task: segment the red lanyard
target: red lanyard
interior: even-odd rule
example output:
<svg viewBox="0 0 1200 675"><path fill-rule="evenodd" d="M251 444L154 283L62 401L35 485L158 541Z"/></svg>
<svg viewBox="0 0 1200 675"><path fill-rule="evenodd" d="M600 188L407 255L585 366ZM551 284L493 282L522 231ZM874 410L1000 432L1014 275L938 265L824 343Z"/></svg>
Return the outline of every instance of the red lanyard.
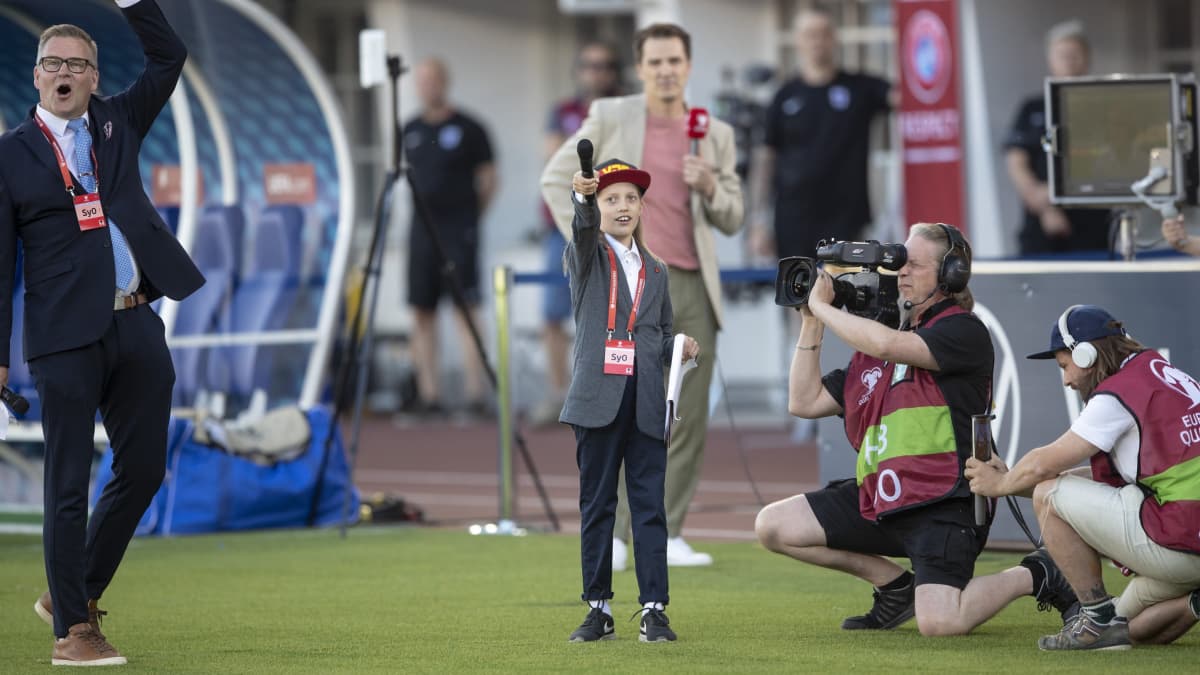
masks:
<svg viewBox="0 0 1200 675"><path fill-rule="evenodd" d="M71 176L69 168L67 164L63 153L52 132L40 117L39 115L35 114L34 119L54 151L67 192L74 196L74 181ZM93 171L96 172L98 165L93 146L91 153L92 157ZM94 176L96 180L97 190L99 186L98 171ZM85 127L82 133L88 133Z"/></svg>
<svg viewBox="0 0 1200 675"><path fill-rule="evenodd" d="M610 288L607 330L610 340L615 329L618 283L618 268L615 255L610 244L607 248L610 265ZM644 261L639 270L637 288L633 299L633 303L627 327L627 332L631 340L634 326L646 280L645 265Z"/></svg>

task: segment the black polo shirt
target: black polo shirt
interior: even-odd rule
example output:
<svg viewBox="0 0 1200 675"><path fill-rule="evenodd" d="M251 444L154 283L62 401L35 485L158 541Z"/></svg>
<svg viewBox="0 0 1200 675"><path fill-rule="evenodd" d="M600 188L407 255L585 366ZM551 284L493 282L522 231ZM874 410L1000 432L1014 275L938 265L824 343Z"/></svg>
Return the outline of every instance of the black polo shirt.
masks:
<svg viewBox="0 0 1200 675"><path fill-rule="evenodd" d="M404 127L404 148L415 187L429 208L438 225L447 227L461 223L477 224L480 213L480 204L475 184L477 168L493 160L492 148L487 134L482 126L469 116L457 111L440 124L429 124L419 117L411 120Z"/></svg>
<svg viewBox="0 0 1200 675"><path fill-rule="evenodd" d="M776 152L774 178L776 238L779 255L814 255L817 240L824 238L856 239L871 219L868 191L868 158L871 120L878 114L887 111L890 82L871 76L840 71L831 82L822 86L810 86L799 78L792 79L781 87L767 108L764 143Z"/></svg>
<svg viewBox="0 0 1200 675"><path fill-rule="evenodd" d="M1018 236L1019 248L1022 255L1055 253L1086 250L1103 250L1109 248L1110 210L1085 208L1064 209L1073 231L1068 237L1049 239L1042 230L1039 217L1026 209L1022 203L1022 222ZM1047 157L1040 142L1046 132L1044 96L1036 95L1028 98L1021 104L1003 145L1004 149L1020 149L1028 153L1032 171L1040 182L1047 183L1048 177Z"/></svg>

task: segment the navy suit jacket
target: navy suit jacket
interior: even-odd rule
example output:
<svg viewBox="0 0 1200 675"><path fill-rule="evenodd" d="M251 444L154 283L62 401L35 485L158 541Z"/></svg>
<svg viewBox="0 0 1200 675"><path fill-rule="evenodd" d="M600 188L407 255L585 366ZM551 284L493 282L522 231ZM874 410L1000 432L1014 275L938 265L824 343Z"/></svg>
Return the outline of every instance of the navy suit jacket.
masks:
<svg viewBox="0 0 1200 675"><path fill-rule="evenodd" d="M80 231L71 196L66 192L53 150L35 122L32 113L22 124L0 137L0 346L0 367L9 365L15 254L18 237L23 245L25 293L24 356L26 360L87 345L101 338L114 319L115 269L108 228ZM129 89L108 98L93 96L89 104L89 128L98 165L99 190L106 215L119 226L135 256L143 279L142 289L153 300L164 295L179 301L204 284L203 276L155 210L143 188L137 160L142 141L175 88L188 53L153 0L144 0L122 11L143 46L147 67ZM76 183L76 194L86 192Z"/></svg>

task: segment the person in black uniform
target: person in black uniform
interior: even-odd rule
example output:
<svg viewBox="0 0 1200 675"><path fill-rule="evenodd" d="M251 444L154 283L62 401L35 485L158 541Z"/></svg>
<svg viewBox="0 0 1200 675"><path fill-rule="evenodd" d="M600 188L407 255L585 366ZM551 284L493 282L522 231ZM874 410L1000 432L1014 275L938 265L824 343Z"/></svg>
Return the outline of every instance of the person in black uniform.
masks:
<svg viewBox="0 0 1200 675"><path fill-rule="evenodd" d="M1110 211L1106 209L1063 209L1050 203L1046 155L1040 143L1046 131L1044 95L1040 92L1029 97L1020 105L1012 127L1004 142L1007 170L1022 203L1023 217L1018 237L1020 255L1050 254L1086 250L1103 250L1109 248L1109 233ZM1050 73L1055 77L1081 76L1089 71L1090 48L1079 21L1069 21L1052 28L1047 37L1047 60Z"/></svg>
<svg viewBox="0 0 1200 675"><path fill-rule="evenodd" d="M869 75L847 72L838 68L835 23L828 9L813 5L801 10L795 19L795 34L800 62L799 75L782 86L767 109L764 145L757 150L751 190L755 213L751 226L752 247L760 256L813 256L819 240L831 237L843 240L859 239L872 218L869 201L867 169L871 122L877 115L889 111L893 95L889 82ZM774 212L773 240L768 230L766 205L772 193Z"/></svg>
<svg viewBox="0 0 1200 675"><path fill-rule="evenodd" d="M415 189L427 207L468 303L472 310L480 303L478 268L479 227L481 218L496 190L497 183L490 140L484 128L471 117L455 109L447 100L448 72L443 62L429 58L416 67L415 76L422 112L404 126L403 138ZM412 343L419 397L415 411L424 417L443 414L438 371L436 310L441 296L449 293L448 281L443 274L443 264L418 210L414 208L410 232L408 270L408 301L414 312ZM468 413L478 415L485 411L483 371L465 319L457 312Z"/></svg>

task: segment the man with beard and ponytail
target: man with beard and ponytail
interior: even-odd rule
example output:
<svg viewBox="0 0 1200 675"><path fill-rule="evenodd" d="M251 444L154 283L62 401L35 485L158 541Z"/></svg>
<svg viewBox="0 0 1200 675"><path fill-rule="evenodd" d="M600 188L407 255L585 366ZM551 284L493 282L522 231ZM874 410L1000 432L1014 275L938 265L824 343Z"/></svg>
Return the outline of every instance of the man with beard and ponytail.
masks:
<svg viewBox="0 0 1200 675"><path fill-rule="evenodd" d="M909 316L898 330L832 307L834 288L828 273L821 273L800 311L803 321L789 376L789 413L806 419L843 415L848 439L858 453L856 478L833 482L823 489L772 503L758 514L755 531L764 547L804 562L851 574L875 586L873 607L863 615L848 618L841 624L844 630L887 630L915 617L922 636L963 635L1021 596L1033 595L1042 607L1052 606L1068 618L1075 610L1075 597L1044 550L1033 551L1016 566L989 576L973 578L975 560L986 542L989 525L975 526L971 493L961 471L971 452L971 416L989 411L994 355L989 331L973 312L974 301L968 286L972 250L960 231L946 224L917 223L906 242L907 262L899 271L898 288ZM856 351L847 367L820 375L820 348L826 327ZM890 557L909 558L912 573L897 565Z"/></svg>
<svg viewBox="0 0 1200 675"><path fill-rule="evenodd" d="M1134 643L1170 643L1189 629L1200 615L1200 536L1200 413L1200 385L1192 376L1169 363L1164 357L1133 339L1110 313L1094 305L1077 305L1067 308L1052 326L1049 350L1028 356L1032 359L1054 359L1062 370L1063 384L1077 391L1087 403L1067 432L1049 444L1030 451L1008 470L997 457L986 463L969 459L966 471L972 492L983 496L1031 495L1047 549L1080 599L1081 612L1058 633L1039 639L1040 650L1128 649ZM1107 557L1134 576L1118 599L1108 595L1101 573L1101 557ZM1091 478L1064 472L1089 459Z"/></svg>

